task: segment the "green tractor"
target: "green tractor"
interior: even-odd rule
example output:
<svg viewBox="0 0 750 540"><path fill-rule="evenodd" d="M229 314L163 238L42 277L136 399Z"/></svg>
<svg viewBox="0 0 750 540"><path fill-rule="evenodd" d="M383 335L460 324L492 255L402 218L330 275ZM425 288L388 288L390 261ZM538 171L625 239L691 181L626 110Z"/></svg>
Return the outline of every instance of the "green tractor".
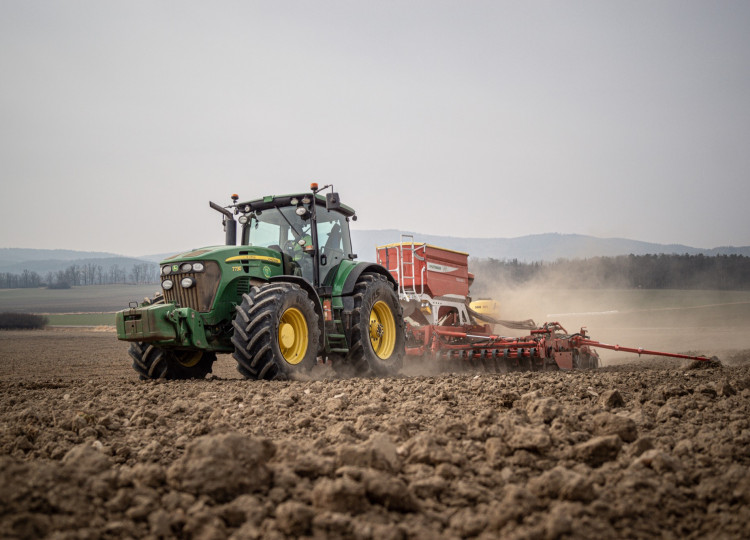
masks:
<svg viewBox="0 0 750 540"><path fill-rule="evenodd" d="M227 245L201 248L167 258L160 263L161 294L116 314L118 339L132 342L129 350L134 368L142 379L173 379L204 378L211 370L217 353L232 353L242 376L252 379L286 379L309 370L319 362L331 363L336 370L352 375L388 375L401 369L405 348L404 322L395 280L385 268L375 263L356 262L351 246L349 222L357 219L353 209L341 203L337 193L313 184L309 193L275 196L239 203L236 195L231 196L234 203L224 208L212 201L209 206L222 213Z"/></svg>

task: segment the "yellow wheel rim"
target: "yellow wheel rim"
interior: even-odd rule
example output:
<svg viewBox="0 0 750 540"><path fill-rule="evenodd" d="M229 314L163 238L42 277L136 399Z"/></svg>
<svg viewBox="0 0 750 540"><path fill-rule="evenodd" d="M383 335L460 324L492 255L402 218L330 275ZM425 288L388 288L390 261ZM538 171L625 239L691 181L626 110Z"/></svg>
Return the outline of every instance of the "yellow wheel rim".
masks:
<svg viewBox="0 0 750 540"><path fill-rule="evenodd" d="M198 364L201 359L203 355L203 351L197 351L192 353L187 351L182 355L178 354L178 362L184 367L189 368L193 367Z"/></svg>
<svg viewBox="0 0 750 540"><path fill-rule="evenodd" d="M396 341L396 328L394 316L389 306L384 301L377 301L373 307L370 314L370 328L369 326L370 339L373 350L378 357L384 360L390 358L394 350Z"/></svg>
<svg viewBox="0 0 750 540"><path fill-rule="evenodd" d="M280 350L285 361L290 364L295 365L300 363L304 357L308 347L308 332L306 320L301 311L296 308L289 308L281 316L278 329L278 339Z"/></svg>

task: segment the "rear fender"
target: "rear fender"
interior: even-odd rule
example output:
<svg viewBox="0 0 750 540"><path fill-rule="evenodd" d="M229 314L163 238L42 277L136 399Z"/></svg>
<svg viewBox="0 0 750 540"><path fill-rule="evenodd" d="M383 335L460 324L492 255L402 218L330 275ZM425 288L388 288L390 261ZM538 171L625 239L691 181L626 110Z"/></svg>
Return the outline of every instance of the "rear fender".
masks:
<svg viewBox="0 0 750 540"><path fill-rule="evenodd" d="M398 284L389 271L379 264L363 262L357 264L350 271L342 283L338 278L335 284L340 284L340 291L334 285L333 296L348 296L353 294L356 283L360 276L365 272L381 274L387 278L394 288L394 290L398 290Z"/></svg>

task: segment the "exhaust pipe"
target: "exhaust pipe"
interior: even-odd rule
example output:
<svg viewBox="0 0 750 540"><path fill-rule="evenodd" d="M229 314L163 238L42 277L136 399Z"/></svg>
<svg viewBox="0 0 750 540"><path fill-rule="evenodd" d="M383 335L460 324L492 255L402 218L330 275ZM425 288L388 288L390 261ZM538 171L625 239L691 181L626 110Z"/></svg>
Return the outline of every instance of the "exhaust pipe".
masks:
<svg viewBox="0 0 750 540"><path fill-rule="evenodd" d="M231 212L225 208L209 200L210 207L224 215L223 224L226 235L225 245L236 245L236 228L237 224Z"/></svg>

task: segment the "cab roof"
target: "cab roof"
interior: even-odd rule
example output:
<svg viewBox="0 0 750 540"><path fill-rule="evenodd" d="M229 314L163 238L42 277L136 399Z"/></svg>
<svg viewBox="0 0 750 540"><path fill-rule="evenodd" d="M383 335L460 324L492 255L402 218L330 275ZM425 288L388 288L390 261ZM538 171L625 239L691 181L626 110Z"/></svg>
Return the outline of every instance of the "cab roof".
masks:
<svg viewBox="0 0 750 540"><path fill-rule="evenodd" d="M291 200L296 198L301 202L306 196L309 200L313 195L311 192L304 193L283 195L273 195L250 201L236 203L235 207L241 212L246 212L257 210L264 210L277 207L292 206ZM355 213L355 209L341 203L339 207L335 210L347 217L352 217ZM315 205L325 207L326 205L326 197L319 193L314 195Z"/></svg>

